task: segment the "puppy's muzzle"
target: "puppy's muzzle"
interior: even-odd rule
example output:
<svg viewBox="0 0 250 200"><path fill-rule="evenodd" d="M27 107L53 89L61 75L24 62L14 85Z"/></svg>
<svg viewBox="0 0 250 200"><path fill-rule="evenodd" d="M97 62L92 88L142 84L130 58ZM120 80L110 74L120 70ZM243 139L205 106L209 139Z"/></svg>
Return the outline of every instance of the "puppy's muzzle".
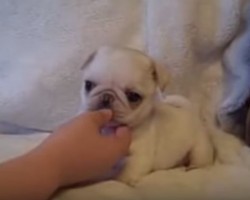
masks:
<svg viewBox="0 0 250 200"><path fill-rule="evenodd" d="M100 98L99 109L106 109L104 108L108 109L111 108L113 103L115 99L114 95L108 92L107 93L103 93Z"/></svg>

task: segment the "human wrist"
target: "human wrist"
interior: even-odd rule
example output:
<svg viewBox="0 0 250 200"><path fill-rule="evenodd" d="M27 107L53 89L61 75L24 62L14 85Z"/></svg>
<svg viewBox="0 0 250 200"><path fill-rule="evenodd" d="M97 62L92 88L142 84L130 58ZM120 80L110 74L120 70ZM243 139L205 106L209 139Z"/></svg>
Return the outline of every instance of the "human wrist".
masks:
<svg viewBox="0 0 250 200"><path fill-rule="evenodd" d="M38 176L44 176L42 177L41 177L48 185L53 190L57 190L60 186L61 188L61 172L60 165L58 162L57 157L55 154L55 153L45 146L41 145L43 146L40 146L35 149L28 154L27 153L27 157L30 157L30 159L37 163L38 167L38 174L41 174Z"/></svg>

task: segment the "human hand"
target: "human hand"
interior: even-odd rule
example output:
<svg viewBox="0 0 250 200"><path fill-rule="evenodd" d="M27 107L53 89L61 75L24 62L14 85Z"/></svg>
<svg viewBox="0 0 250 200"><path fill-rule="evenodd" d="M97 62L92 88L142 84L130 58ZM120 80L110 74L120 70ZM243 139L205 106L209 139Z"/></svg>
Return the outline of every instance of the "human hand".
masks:
<svg viewBox="0 0 250 200"><path fill-rule="evenodd" d="M111 170L112 167L116 164L118 160L125 156L128 152L129 145L131 140L131 136L127 127L118 128L114 134L104 136L100 134L100 130L103 125L111 120L112 116L112 112L108 110L103 110L80 115L69 122L63 125L52 134L40 147L46 155L52 167L58 175L59 183L60 186L64 186L98 178L104 175Z"/></svg>

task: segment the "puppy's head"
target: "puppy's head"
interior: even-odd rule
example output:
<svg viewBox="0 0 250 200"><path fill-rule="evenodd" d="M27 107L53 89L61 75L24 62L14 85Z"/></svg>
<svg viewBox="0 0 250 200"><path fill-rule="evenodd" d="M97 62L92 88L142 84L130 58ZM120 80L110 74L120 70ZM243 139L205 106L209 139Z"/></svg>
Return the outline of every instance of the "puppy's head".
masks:
<svg viewBox="0 0 250 200"><path fill-rule="evenodd" d="M150 115L153 107L157 88L164 90L168 81L168 76L164 69L158 65L157 65L148 57L139 51L127 48L107 47L103 47L89 57L83 66L83 85L81 95L82 95L83 111L103 109L106 108L112 110L114 114L113 118L113 122L119 124L125 124L132 127L137 125Z"/></svg>

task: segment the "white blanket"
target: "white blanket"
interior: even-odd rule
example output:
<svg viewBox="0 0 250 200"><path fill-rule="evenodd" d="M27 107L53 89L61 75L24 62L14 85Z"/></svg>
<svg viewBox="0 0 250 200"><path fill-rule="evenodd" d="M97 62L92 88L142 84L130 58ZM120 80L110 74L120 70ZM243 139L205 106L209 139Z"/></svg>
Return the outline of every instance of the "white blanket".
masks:
<svg viewBox="0 0 250 200"><path fill-rule="evenodd" d="M144 199L148 200L163 199L175 200L173 199L186 200L200 199L207 200L246 200L250 199L250 149L241 145L235 138L227 134L220 133L220 137L217 137L215 144L220 158L214 165L204 169L196 169L187 171L183 168L155 172L143 178L136 187L132 188L122 183L115 181L108 181L85 187L80 187L66 190L55 196L53 200L80 200L84 199L97 200L137 200ZM36 135L17 136L17 135L8 136L0 134L0 162L24 153L28 151L41 142L48 135L43 133L36 133Z"/></svg>
<svg viewBox="0 0 250 200"><path fill-rule="evenodd" d="M214 105L219 92L221 74L220 63L212 63L220 60L222 50L237 33L240 25L241 7L241 0L127 0L104 0L100 1L86 0L42 0L1 0L0 12L0 121L7 121L30 127L45 129L51 129L76 113L80 103L80 92L81 80L80 67L87 56L97 47L104 44L114 44L125 45L144 50L166 66L173 75L173 80L169 90L189 95L192 99L210 128ZM250 199L250 157L249 149L238 143L236 139L224 135L222 140L215 136L214 140L219 154L220 162L207 169L198 169L187 172L183 169L179 169L157 172L146 177L140 182L136 188L130 188L124 184L112 181L98 184L93 186L65 191L55 199L65 200L90 199L203 199L207 200L226 199L234 200ZM24 153L40 142L47 135L35 134L30 136L0 135L0 160L2 161ZM204 75L200 72L208 66L208 71Z"/></svg>
<svg viewBox="0 0 250 200"><path fill-rule="evenodd" d="M200 76L200 71L220 57L220 52L237 33L239 28L242 9L241 4L242 0L143 0L130 0L126 1L120 0L104 0L100 1L86 0L56 0L52 1L48 0L41 1L37 0L1 0L0 13L0 117L0 121L4 120L35 128L51 129L77 112L80 102L79 90L81 85L81 73L79 69L88 55L99 46L105 44L113 44L129 46L146 51L158 61L167 66L173 76L171 88L181 93L187 93L194 90Z"/></svg>

